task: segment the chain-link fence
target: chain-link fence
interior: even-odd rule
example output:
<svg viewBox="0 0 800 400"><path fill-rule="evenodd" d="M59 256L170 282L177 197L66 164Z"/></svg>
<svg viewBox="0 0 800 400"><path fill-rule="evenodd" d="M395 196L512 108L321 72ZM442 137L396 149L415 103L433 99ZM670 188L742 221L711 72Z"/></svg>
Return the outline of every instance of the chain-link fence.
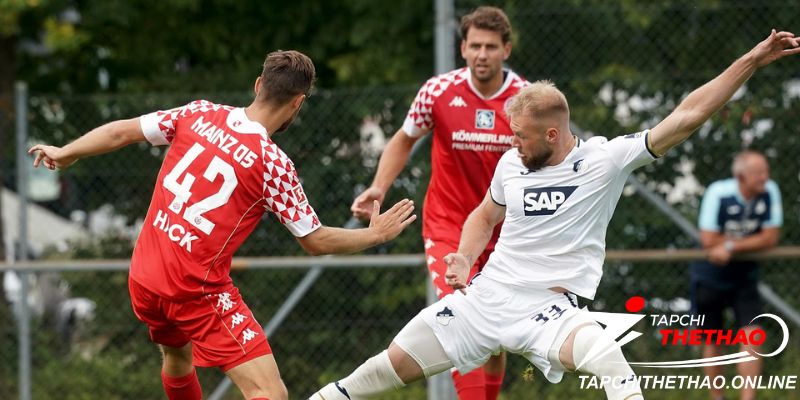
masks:
<svg viewBox="0 0 800 400"><path fill-rule="evenodd" d="M127 274L123 272L96 271L38 275L33 292L37 302L62 295L65 301L44 303L45 309L34 307L35 313L42 313L33 325L33 399L51 399L56 389L61 399L163 399L158 373L160 366L158 351L148 340L146 330L135 318L130 310L126 287ZM424 306L424 283L427 278L421 266L371 269L334 268L325 271L269 338L284 379L294 398L303 398L326 382L341 376L386 346L408 319ZM685 312L688 275L682 263L609 263L596 300L587 305L598 311L623 312L624 300L633 295L641 295L648 299L648 314L669 314ZM259 321L266 324L304 276L305 270L285 269L234 271L233 277ZM559 385L548 384L539 376L528 382L523 377L528 362L519 357L510 357L505 387L508 399L551 398L604 398L599 391L580 391L576 376L569 376ZM629 360L687 360L701 357L695 347L659 347L656 329L646 320L633 328L647 336L625 347ZM2 336L7 339L0 353L7 362L1 364L3 396L12 399L16 392L14 353L17 338L13 323L2 326ZM797 273L794 260L765 264L763 281L780 293L791 293ZM769 375L797 375L798 340L793 336L785 353L766 362L764 374ZM200 377L207 396L220 383L223 376L218 370L200 369ZM425 397L424 384L420 383L380 399L416 399ZM662 399L678 398L703 399L707 394L700 392L683 393L652 391L647 398ZM780 336L779 327L767 325L768 348L777 348ZM85 299L96 302L89 319L80 304ZM782 392L764 392L764 398L782 399L793 398ZM232 389L222 399L241 399L240 395ZM3 320L12 320L11 311L1 306ZM768 304L765 311L780 314L778 310ZM69 282L69 296L60 282ZM682 374L697 374L697 370L685 369Z"/></svg>
<svg viewBox="0 0 800 400"><path fill-rule="evenodd" d="M530 80L551 78L568 96L575 126L586 133L613 136L638 131L659 121L688 91L711 78L764 37L772 27L799 30L800 3L770 1L699 2L562 1L508 2L503 5L515 27L515 43L509 66ZM124 273L100 271L37 275L34 284L33 387L34 399L154 399L163 397L158 377L159 355L130 311ZM710 182L729 176L731 157L743 148L759 149L769 156L772 177L782 189L785 217L781 244L798 244L800 185L796 157L800 150L800 70L793 59L760 70L725 108L688 141L634 175L649 190L663 196L678 215L695 223L702 191ZM324 272L270 340L292 398L301 398L326 382L347 372L385 346L400 327L424 305L424 266L375 269L336 269ZM29 171L29 194L38 207L31 211L30 256L40 259L128 258L145 211L165 149L142 144L109 155L83 160L63 172ZM309 199L326 225L341 226L349 219L351 199L370 181L385 141L400 126L418 85L327 90L319 89L310 97L292 129L273 138L295 162ZM33 94L28 104L30 138L35 142L66 143L103 122L176 106L197 98L233 105L247 105L251 96L245 93L157 94L104 96L56 96ZM596 300L589 305L597 310L622 311L625 300L634 294L646 297L652 313L685 311L689 279L685 263L609 262ZM695 246L693 238L633 190L625 190L608 232L608 249L688 248ZM303 276L304 270L239 270L232 275L256 316L265 324ZM529 383L520 378L527 363L512 356L504 389L506 399L602 397L601 392L578 391L574 375L558 385L549 385L539 376ZM293 237L268 216L239 250L239 256L279 256L303 254ZM407 196L422 204L429 171L427 148L422 148L394 185L386 204ZM762 280L795 309L800 308L796 260L765 262ZM0 398L16 397L16 328L11 322L0 325ZM374 255L422 252L419 222L393 242L366 252ZM665 349L636 343L625 350L633 360L700 358L689 349ZM16 189L10 128L12 115L0 115L4 141L0 163L5 187ZM797 374L800 343L794 336L786 353L765 363L765 375ZM424 398L424 384L417 384L385 399ZM206 394L223 378L217 370L200 371ZM14 321L9 302L0 303L0 321ZM458 15L468 12L477 3L457 1ZM764 398L796 398L795 394L764 392ZM706 398L706 392L672 394L684 398ZM638 330L654 336L653 327L640 326ZM15 283L7 275L6 296ZM650 398L678 398L654 392ZM233 390L227 398L240 398ZM766 311L779 312L769 304Z"/></svg>

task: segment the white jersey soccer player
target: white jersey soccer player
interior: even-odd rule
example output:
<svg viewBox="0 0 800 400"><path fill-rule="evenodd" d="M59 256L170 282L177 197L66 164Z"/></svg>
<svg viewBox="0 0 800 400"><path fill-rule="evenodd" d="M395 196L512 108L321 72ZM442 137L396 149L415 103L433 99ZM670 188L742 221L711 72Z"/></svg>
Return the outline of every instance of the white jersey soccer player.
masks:
<svg viewBox="0 0 800 400"><path fill-rule="evenodd" d="M647 131L608 140L602 137L594 137L586 141L575 138L576 144L561 164L531 171L523 165L516 148L506 152L498 164L489 192L494 203L507 208L499 242L481 274L500 283L514 286L546 288L560 286L582 297L592 299L602 274L602 267L605 255L605 233L627 178L632 170L653 161L656 157L646 148ZM535 244L535 251L531 251L531 244Z"/></svg>
<svg viewBox="0 0 800 400"><path fill-rule="evenodd" d="M627 178L633 170L656 159L647 146L648 130L608 140L602 137L594 137L586 141L573 137L573 147L561 163L532 171L524 165L516 148L506 152L498 164L488 194L495 204L505 208L504 220L498 243L482 272L474 279L466 294L457 292L424 310L419 314L439 339L448 357L459 371L470 370L480 365L498 348L523 355L542 371L550 382L559 382L565 369L560 365L552 365L548 353L561 332L563 337L580 324L591 321L587 317L575 318L580 312L574 294L592 299L602 274L606 230ZM397 344L405 349L404 336L398 335ZM562 294L547 289L554 287L564 288Z"/></svg>
<svg viewBox="0 0 800 400"><path fill-rule="evenodd" d="M732 64L726 71L688 95L671 114L650 130L612 139L594 138L584 142L574 136L569 129L569 108L566 98L551 82L539 81L519 91L507 109L515 136L512 149L501 158L486 196L465 222L458 251L447 255L447 284L458 290L420 312L398 334L388 349L365 362L345 379L329 384L311 397L315 400L357 400L456 367L462 374L478 366L495 352L507 351L525 356L552 382L558 382L565 371L576 369L602 377L607 398L617 400L639 400L643 398L636 375L627 363L618 344L583 310L578 309L575 295L593 298L602 273L606 229L630 171L647 163L685 140L730 98L757 69L785 56L800 53L800 42L792 33L771 31L770 36ZM503 220L503 226L495 250L484 269L466 287L469 268L491 237L492 229Z"/></svg>

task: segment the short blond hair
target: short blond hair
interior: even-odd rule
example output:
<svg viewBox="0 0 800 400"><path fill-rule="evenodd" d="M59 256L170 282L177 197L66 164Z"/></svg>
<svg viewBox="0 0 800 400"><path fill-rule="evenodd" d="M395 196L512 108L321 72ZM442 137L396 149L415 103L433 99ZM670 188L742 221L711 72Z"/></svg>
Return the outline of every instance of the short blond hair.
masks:
<svg viewBox="0 0 800 400"><path fill-rule="evenodd" d="M567 100L563 93L556 87L554 83L548 80L539 80L520 90L511 100L505 112L512 118L516 116L527 115L536 120L561 114L565 115L567 120L569 119L569 108Z"/></svg>

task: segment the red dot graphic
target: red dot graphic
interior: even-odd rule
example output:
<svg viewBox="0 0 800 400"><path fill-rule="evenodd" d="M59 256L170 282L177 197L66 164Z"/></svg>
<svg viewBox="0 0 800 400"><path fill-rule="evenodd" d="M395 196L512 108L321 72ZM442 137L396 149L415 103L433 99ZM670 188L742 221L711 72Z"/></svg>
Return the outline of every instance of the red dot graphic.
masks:
<svg viewBox="0 0 800 400"><path fill-rule="evenodd" d="M629 298L626 302L625 306L628 312L634 313L639 311L643 309L645 305L645 299L640 296L636 296Z"/></svg>

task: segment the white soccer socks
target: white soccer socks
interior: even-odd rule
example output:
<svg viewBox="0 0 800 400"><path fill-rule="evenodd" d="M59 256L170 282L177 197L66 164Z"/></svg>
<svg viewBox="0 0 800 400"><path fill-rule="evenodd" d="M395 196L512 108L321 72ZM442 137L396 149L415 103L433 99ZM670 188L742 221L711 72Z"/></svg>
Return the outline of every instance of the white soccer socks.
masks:
<svg viewBox="0 0 800 400"><path fill-rule="evenodd" d="M348 376L338 382L330 383L311 396L308 400L362 400L391 389L396 389L405 386L395 371L388 356L388 352L385 350L379 354L369 359Z"/></svg>
<svg viewBox="0 0 800 400"><path fill-rule="evenodd" d="M609 400L643 400L637 377L627 362L618 344L604 334L604 330L596 323L579 329L574 339L573 352L573 359L576 366L580 366L578 370L590 373L600 377L608 377L607 383L604 382L604 389ZM591 359L584 361L595 344L605 350L593 354ZM607 353L605 349L612 349Z"/></svg>

